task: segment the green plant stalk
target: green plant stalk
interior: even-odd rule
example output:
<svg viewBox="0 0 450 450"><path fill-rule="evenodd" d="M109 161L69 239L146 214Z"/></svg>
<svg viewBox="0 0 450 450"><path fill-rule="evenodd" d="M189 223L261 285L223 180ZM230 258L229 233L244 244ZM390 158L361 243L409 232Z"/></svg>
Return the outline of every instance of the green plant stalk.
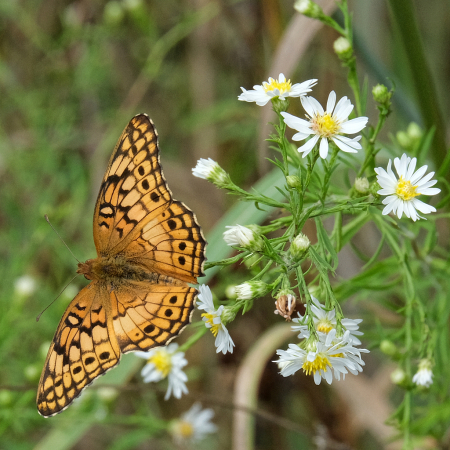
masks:
<svg viewBox="0 0 450 450"><path fill-rule="evenodd" d="M386 120L387 115L380 111L377 124L368 142L365 153L365 158L363 163L358 174L358 178L359 177L363 176L365 171L370 165L374 166L374 157L377 152L375 150L375 142L378 135Z"/></svg>
<svg viewBox="0 0 450 450"><path fill-rule="evenodd" d="M414 7L414 3L409 0L388 0L392 17L399 31L410 67L410 74L412 78L422 118L427 129L429 129L436 125L436 132L434 136L434 141L435 149L431 154L435 165L438 169L438 174L449 179L450 175L448 167L442 164L446 156L445 122L439 107L439 101L433 81L433 77L427 62L416 18Z"/></svg>

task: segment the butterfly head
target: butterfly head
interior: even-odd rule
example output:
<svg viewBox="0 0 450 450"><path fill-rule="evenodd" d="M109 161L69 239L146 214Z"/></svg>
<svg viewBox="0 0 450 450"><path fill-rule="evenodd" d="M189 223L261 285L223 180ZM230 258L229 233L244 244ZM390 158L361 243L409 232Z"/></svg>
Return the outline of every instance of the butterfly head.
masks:
<svg viewBox="0 0 450 450"><path fill-rule="evenodd" d="M95 260L92 259L88 260L84 263L78 263L77 273L79 274L83 274L87 280L92 280L96 278L93 272L93 264L92 264Z"/></svg>

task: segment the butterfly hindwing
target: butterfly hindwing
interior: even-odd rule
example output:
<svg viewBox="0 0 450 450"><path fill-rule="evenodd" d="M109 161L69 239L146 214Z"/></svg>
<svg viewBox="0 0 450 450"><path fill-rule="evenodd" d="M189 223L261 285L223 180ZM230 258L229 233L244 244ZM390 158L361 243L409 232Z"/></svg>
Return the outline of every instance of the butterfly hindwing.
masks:
<svg viewBox="0 0 450 450"><path fill-rule="evenodd" d="M122 352L125 353L138 350L147 351L151 348L167 344L172 339L177 336L190 321L190 317L194 306L197 290L187 286L156 285L145 282L133 282L121 289L111 292L111 300L113 315L114 330Z"/></svg>
<svg viewBox="0 0 450 450"><path fill-rule="evenodd" d="M80 291L65 311L56 332L46 360L39 384L37 399L38 412L46 418L62 411L80 394L82 390L96 378L119 363L120 351L112 324L108 292L105 286L97 282L92 282Z"/></svg>
<svg viewBox="0 0 450 450"><path fill-rule="evenodd" d="M94 213L94 241L99 255L116 254L122 251L139 233L143 226L162 212L170 205L172 198L163 176L159 159L158 137L155 129L149 118L144 113L134 117L129 123L123 132L117 143L101 186Z"/></svg>

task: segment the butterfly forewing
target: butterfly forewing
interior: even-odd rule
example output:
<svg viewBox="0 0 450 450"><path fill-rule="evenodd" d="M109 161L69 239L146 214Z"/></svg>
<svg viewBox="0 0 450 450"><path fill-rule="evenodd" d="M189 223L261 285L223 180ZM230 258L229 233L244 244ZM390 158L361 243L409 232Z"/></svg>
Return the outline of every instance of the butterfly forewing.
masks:
<svg viewBox="0 0 450 450"><path fill-rule="evenodd" d="M94 240L99 256L118 253L124 250L146 224L161 213L170 205L172 198L163 176L159 160L158 137L152 123L146 115L142 114L133 118L123 132L117 143L101 186L94 215Z"/></svg>

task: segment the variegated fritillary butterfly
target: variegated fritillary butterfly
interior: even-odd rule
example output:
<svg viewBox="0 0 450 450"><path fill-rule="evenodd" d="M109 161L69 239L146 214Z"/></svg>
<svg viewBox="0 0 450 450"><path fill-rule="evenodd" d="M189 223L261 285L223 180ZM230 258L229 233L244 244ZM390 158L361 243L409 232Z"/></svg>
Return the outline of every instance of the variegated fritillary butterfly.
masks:
<svg viewBox="0 0 450 450"><path fill-rule="evenodd" d="M145 114L139 114L131 120L120 137L113 152L100 189L94 212L94 240L98 256L78 265L77 273L83 274L91 283L81 290L67 308L59 324L48 353L38 387L37 402L38 412L46 418L65 410L87 385L118 364L122 353L140 350L146 351L153 347L165 345L180 333L189 322L198 291L186 283L197 283L196 278L203 275L206 242L193 212L182 203L173 199L161 170L157 134L152 122Z"/></svg>

